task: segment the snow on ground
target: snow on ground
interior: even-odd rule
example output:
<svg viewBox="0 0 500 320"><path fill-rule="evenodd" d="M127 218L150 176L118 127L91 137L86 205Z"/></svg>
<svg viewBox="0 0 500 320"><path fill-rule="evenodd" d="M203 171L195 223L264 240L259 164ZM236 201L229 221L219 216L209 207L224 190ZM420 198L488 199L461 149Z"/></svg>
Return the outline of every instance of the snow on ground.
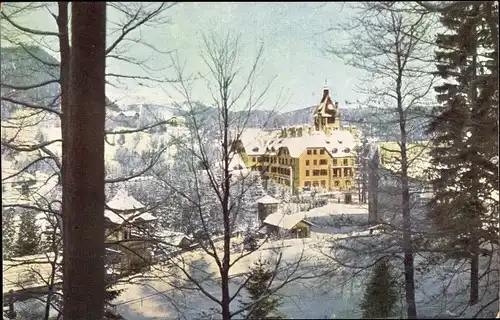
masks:
<svg viewBox="0 0 500 320"><path fill-rule="evenodd" d="M169 270L165 267L157 267L148 275L156 279L146 281L144 285L138 284L126 285L127 290L114 301L118 306L118 311L128 319L157 319L174 318L179 314L170 300L175 298L175 303L185 318L189 319L202 318L201 314L202 310L207 312L216 305L205 297L197 290L188 290L184 292L173 287L183 284L194 289L192 284L184 283L186 279L179 271L174 268ZM261 256L275 262L277 255L273 249L281 250L283 263L289 264L293 267L299 262L298 270L295 276L319 272L325 265L325 259L320 256L317 251L312 252L310 244L317 243L309 239L289 239L291 240L277 241L266 243L261 249L240 260L231 270L230 275L236 277L248 271L251 264ZM320 287L317 282L321 279L312 279L306 281L291 283L278 293L286 296L283 312L289 317L298 318L316 318L319 311L322 317L331 315L330 303L324 303L331 298L324 296L325 293L314 289ZM186 264L185 269L191 273L197 279L202 281L208 292L216 297L220 298L220 288L217 283L218 278L218 270L212 258L206 256L200 249L196 251L184 254L182 258ZM283 271L278 279L278 284L286 272L291 272L292 267L282 264ZM236 292L238 280L235 278L232 282L232 293ZM318 305L314 308L310 308L309 304L314 302ZM234 312L238 307L237 298L234 304ZM233 258L239 255L235 252ZM300 258L303 251L304 257Z"/></svg>
<svg viewBox="0 0 500 320"><path fill-rule="evenodd" d="M230 271L231 281L231 295L236 291L243 275L249 270L249 266L261 256L273 261L281 251L283 266L288 265L281 272L276 284L283 280L284 275L292 269L303 253L302 259L296 275L317 275L328 270L330 273L308 279L299 279L285 285L276 293L284 299L278 311L288 318L318 319L323 318L357 318L361 316L359 307L369 270L362 271L345 267L324 255L328 254L362 265L367 265L375 261L375 255L343 251L340 247L332 250L332 242L342 242L345 246L354 248L360 244L371 247L398 246L395 237L375 233L370 235L366 225L367 205L329 203L328 205L308 211L308 219L315 221L310 238L272 241L266 244L259 250L240 260ZM117 304L117 310L128 320L184 318L182 319L211 319L210 315L201 312L212 313L214 319L220 318L213 309L219 307L193 285L178 268L156 265L148 275L148 280L140 280L132 284L123 285L125 291L113 302ZM456 275L457 266L449 262L433 268L416 273L417 306L420 317L457 317L467 304L467 273L463 265L460 273ZM206 292L220 300L220 289L218 268L212 259L201 250L184 253L177 259L177 263L182 263L186 271L201 283ZM401 259L394 259L395 271L399 276L400 283L404 283ZM401 301L397 309L397 317L405 316L404 291L401 285ZM479 305L464 311L463 316L472 316L489 300L485 298ZM415 266L427 264L426 257L417 256ZM240 298L236 298L231 305L232 311L238 310ZM232 251L232 262L238 255L240 251ZM496 287L490 284L487 289L489 295ZM217 251L221 253L221 243L216 243ZM446 291L442 290L446 283L451 283ZM246 293L243 289L240 294L243 298Z"/></svg>

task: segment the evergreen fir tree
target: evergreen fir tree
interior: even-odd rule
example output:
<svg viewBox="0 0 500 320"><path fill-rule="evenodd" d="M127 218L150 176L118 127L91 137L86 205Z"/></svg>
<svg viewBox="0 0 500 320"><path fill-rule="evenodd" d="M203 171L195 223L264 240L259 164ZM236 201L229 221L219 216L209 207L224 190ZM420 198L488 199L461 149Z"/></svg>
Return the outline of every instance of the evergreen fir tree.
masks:
<svg viewBox="0 0 500 320"><path fill-rule="evenodd" d="M362 316L364 319L369 318L387 318L393 315L393 310L398 298L397 284L391 274L390 265L386 259L383 259L376 264L368 284L367 284L363 298L360 306L362 310Z"/></svg>
<svg viewBox="0 0 500 320"><path fill-rule="evenodd" d="M111 302L119 296L124 290L125 289L113 289L114 285L108 284L106 287L105 307L104 318L106 320L117 320L124 319L121 315L113 310Z"/></svg>
<svg viewBox="0 0 500 320"><path fill-rule="evenodd" d="M7 209L2 212L2 246L3 258L10 258L15 252L15 236L16 232L14 215L14 211L11 209Z"/></svg>
<svg viewBox="0 0 500 320"><path fill-rule="evenodd" d="M438 74L445 82L435 88L440 106L437 111L437 116L431 123L427 131L432 135L432 163L435 170L435 175L432 181L435 195L430 204L430 216L445 239L450 252L460 252L471 260L471 304L476 303L478 298L478 255L480 242L494 239L496 230L493 224L485 231L484 225L492 219L484 200L489 198L498 178L498 165L491 162L498 145L498 127L494 114L498 111L498 80L493 79L491 56L492 40L484 21L484 3L479 2L475 4L458 6L441 14L441 22L449 31L437 36L437 44L440 49L436 53ZM478 60L480 56L490 56L490 62Z"/></svg>
<svg viewBox="0 0 500 320"><path fill-rule="evenodd" d="M20 214L20 223L17 242L16 247L16 255L21 256L32 255L38 253L39 246L40 242L40 233L36 224L36 214L31 211L23 210Z"/></svg>
<svg viewBox="0 0 500 320"><path fill-rule="evenodd" d="M247 319L259 319L282 318L277 315L277 308L281 305L280 298L271 295L268 286L273 277L273 273L267 261L260 259L254 264L249 276L250 278L246 286L248 292L250 297L250 301L242 303L245 307L251 305L247 312ZM270 295L262 299L260 298L267 295Z"/></svg>

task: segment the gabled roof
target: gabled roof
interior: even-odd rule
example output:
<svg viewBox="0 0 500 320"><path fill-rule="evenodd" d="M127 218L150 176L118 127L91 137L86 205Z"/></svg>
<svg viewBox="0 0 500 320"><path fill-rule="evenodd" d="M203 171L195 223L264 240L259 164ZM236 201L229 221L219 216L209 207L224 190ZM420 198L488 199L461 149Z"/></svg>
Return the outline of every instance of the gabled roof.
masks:
<svg viewBox="0 0 500 320"><path fill-rule="evenodd" d="M279 204L280 202L280 201L268 195L265 195L257 200L257 203L264 204Z"/></svg>
<svg viewBox="0 0 500 320"><path fill-rule="evenodd" d="M170 231L166 230L163 230L157 233L157 234L160 240L170 245L174 246L178 246L180 245L182 240L185 239L192 241L193 239L183 233L179 232Z"/></svg>
<svg viewBox="0 0 500 320"><path fill-rule="evenodd" d="M291 157L297 158L308 148L324 148L334 157L344 157L352 155L358 141L350 131L336 130L329 135L322 131L313 131L310 135L306 129L302 136L298 137L280 137L281 131L267 132L259 129L261 134L256 134L255 129L251 129L251 135L247 136L242 135L241 140L246 152L248 156L256 155L273 154L266 151L266 148L270 149L274 148L277 152L280 148L287 148ZM253 137L251 140L249 136Z"/></svg>
<svg viewBox="0 0 500 320"><path fill-rule="evenodd" d="M320 115L324 117L330 117L335 116L337 112L337 108L335 104L332 100L329 95L329 91L328 87L325 86L323 90L323 95L319 105L317 107L314 112L314 116L316 116Z"/></svg>
<svg viewBox="0 0 500 320"><path fill-rule="evenodd" d="M303 222L307 224L312 225L312 223L306 220L306 215L302 212L288 215L281 213L275 213L271 214L265 219L264 224L280 227L279 228L290 230L294 227L300 222Z"/></svg>
<svg viewBox="0 0 500 320"><path fill-rule="evenodd" d="M120 189L116 194L107 204L108 207L115 210L137 210L145 208L145 206L134 198L128 194L128 192L122 189Z"/></svg>
<svg viewBox="0 0 500 320"><path fill-rule="evenodd" d="M115 224L122 224L126 222L131 223L136 222L141 220L146 221L154 221L158 219L150 213L146 212L142 213L116 213L110 210L105 210L104 212L105 218L106 218L111 222Z"/></svg>

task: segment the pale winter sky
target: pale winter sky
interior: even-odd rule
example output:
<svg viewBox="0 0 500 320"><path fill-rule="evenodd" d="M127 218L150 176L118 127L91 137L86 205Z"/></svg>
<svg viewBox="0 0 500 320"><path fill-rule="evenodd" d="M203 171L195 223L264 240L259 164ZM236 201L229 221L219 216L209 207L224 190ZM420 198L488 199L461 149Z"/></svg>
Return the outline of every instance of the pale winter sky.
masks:
<svg viewBox="0 0 500 320"><path fill-rule="evenodd" d="M202 32L212 31L218 34L227 31L241 34L241 63L248 65L255 56L260 42L264 44L263 64L258 82L261 88L276 75L262 108L272 108L282 93L280 102L289 101L280 111L289 111L310 106L319 102L325 80L327 78L332 98L344 106L346 100L352 101L357 99L353 89L359 73L332 56L325 53L326 44L335 43L339 35L333 32L324 32L333 24L344 17L346 8L342 8L340 3L329 2L287 3L272 2L268 3L203 3L190 2L179 4L167 12L171 22L160 27L145 27L140 31L144 39L161 50L175 50L180 59L186 61L186 71L206 73L206 69L200 55ZM128 90L119 90L109 87L107 91L107 96L118 100L118 104L137 103L154 103L165 104L175 100L183 100L170 85L152 88L145 88L128 82ZM56 24L45 9L35 13L17 18L18 22L33 27L54 30ZM192 87L194 99L209 103L211 99L205 85L199 82ZM136 68L128 69L125 65L114 60L108 59L108 71L125 73L129 71L142 72ZM156 68L164 68L170 65L170 56L156 54L149 64ZM151 56L151 49L142 46L134 46L127 51L138 58L143 59ZM118 19L115 12L108 10L108 20ZM172 70L166 69L164 75L173 75Z"/></svg>

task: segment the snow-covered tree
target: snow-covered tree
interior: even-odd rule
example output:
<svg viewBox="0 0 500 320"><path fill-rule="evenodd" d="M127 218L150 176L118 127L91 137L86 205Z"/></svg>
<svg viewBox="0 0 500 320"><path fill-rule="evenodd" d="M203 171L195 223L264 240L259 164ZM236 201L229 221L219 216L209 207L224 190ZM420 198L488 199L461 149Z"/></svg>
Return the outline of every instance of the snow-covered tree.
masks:
<svg viewBox="0 0 500 320"><path fill-rule="evenodd" d="M19 213L20 223L18 232L18 236L16 244L16 256L22 256L33 255L39 253L41 236L39 230L39 228L36 223L36 212L28 210L23 210Z"/></svg>
<svg viewBox="0 0 500 320"><path fill-rule="evenodd" d="M388 318L394 315L394 308L399 298L399 293L396 279L391 272L391 266L387 260L388 259L381 259L373 268L372 273L366 286L362 302L361 302L360 306L362 310L362 316L364 319L383 318L383 319Z"/></svg>
<svg viewBox="0 0 500 320"><path fill-rule="evenodd" d="M7 209L2 211L2 247L3 259L8 258L15 254L16 239L15 238L16 233L15 218L15 214L13 209Z"/></svg>
<svg viewBox="0 0 500 320"><path fill-rule="evenodd" d="M274 277L273 267L269 262L261 258L255 262L248 276L249 279L245 287L249 295L249 302L242 301L243 307L248 307L248 311L246 313L246 319L277 319L281 318L277 313L278 309L281 304L281 297L273 296L269 288L270 283Z"/></svg>
<svg viewBox="0 0 500 320"><path fill-rule="evenodd" d="M499 54L492 49L495 36L491 32L486 21L491 7L484 2L471 4L458 5L440 14L442 24L447 30L437 36L437 72L444 82L435 88L440 105L437 116L429 126L429 131L432 135L433 148L431 154L435 172L432 182L435 193L430 205L431 210L430 215L441 234L441 239L447 240L447 250L456 256L464 256L471 260L471 281L470 304L476 304L479 299L479 250L485 242L495 241L498 236L497 218L493 218L495 211L498 215L498 200L493 199L492 195L498 187L498 160L494 163L493 158L498 159L498 136L491 133L498 131L498 79L495 75L494 59Z"/></svg>

